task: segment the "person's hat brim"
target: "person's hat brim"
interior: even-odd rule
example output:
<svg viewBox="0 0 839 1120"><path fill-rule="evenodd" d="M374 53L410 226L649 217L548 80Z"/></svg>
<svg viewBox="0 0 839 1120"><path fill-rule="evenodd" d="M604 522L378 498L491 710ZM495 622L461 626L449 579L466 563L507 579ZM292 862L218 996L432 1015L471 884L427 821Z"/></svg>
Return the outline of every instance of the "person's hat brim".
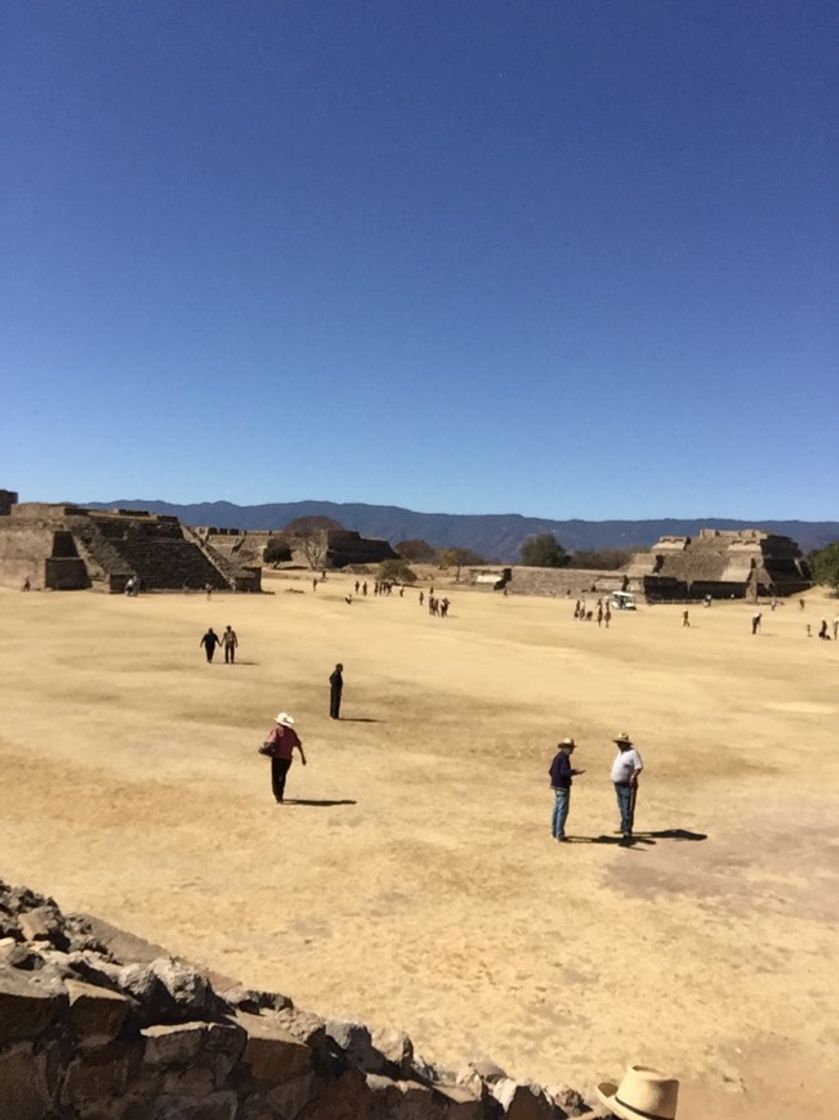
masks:
<svg viewBox="0 0 839 1120"><path fill-rule="evenodd" d="M618 1088L618 1085L613 1082L604 1082L597 1085L596 1090L597 1095L603 1105L607 1107L611 1113L623 1120L641 1120L641 1114L631 1111L626 1110L615 1100Z"/></svg>

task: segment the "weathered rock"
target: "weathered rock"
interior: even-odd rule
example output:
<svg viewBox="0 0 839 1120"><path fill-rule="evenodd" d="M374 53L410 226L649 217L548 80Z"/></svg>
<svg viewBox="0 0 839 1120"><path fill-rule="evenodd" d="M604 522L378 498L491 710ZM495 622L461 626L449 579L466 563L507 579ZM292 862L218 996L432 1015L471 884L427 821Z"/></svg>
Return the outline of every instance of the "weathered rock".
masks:
<svg viewBox="0 0 839 1120"><path fill-rule="evenodd" d="M57 909L55 900L50 897L42 895L25 886L8 887L4 900L5 904L11 913L20 914L44 906L49 906Z"/></svg>
<svg viewBox="0 0 839 1120"><path fill-rule="evenodd" d="M144 1041L143 1054L143 1061L152 1066L165 1066L190 1063L196 1060L204 1042L206 1023L198 1021L174 1025L154 1025L143 1029L140 1034Z"/></svg>
<svg viewBox="0 0 839 1120"><path fill-rule="evenodd" d="M276 993L266 992L246 988L239 984L225 990L221 993L222 998L233 1008L252 1014L259 1014L261 1010L283 1011L294 1007L293 1002L289 997Z"/></svg>
<svg viewBox="0 0 839 1120"><path fill-rule="evenodd" d="M148 965L130 964L122 968L118 975L118 987L134 999L137 1018L140 1026L173 1022L176 1018L174 1001L163 983Z"/></svg>
<svg viewBox="0 0 839 1120"><path fill-rule="evenodd" d="M317 1095L303 1110L299 1115L298 1120L381 1120L383 1114L381 1110L382 1102L370 1091L364 1074L350 1066L339 1077L325 1085Z"/></svg>
<svg viewBox="0 0 839 1120"><path fill-rule="evenodd" d="M170 996L176 1010L176 1015L179 1021L220 1018L228 1012L228 1007L217 995L203 974L177 958L157 958L150 966L152 973L157 976Z"/></svg>
<svg viewBox="0 0 839 1120"><path fill-rule="evenodd" d="M392 1068L383 1054L373 1046L370 1030L364 1025L357 1022L337 1020L328 1020L325 1026L326 1033L344 1053L349 1063L365 1073L387 1075Z"/></svg>
<svg viewBox="0 0 839 1120"><path fill-rule="evenodd" d="M96 986L117 990L120 985L121 966L94 951L88 950L73 950L67 954L67 965L73 976Z"/></svg>
<svg viewBox="0 0 839 1120"><path fill-rule="evenodd" d="M130 1007L129 1001L125 995L69 978L66 983L70 1006L69 1021L72 1030L85 1046L104 1046L117 1037L124 1023Z"/></svg>
<svg viewBox="0 0 839 1120"><path fill-rule="evenodd" d="M550 1120L553 1114L553 1107L541 1087L530 1082L518 1082L509 1078L495 1080L491 1088L492 1095L501 1105L507 1120Z"/></svg>
<svg viewBox="0 0 839 1120"><path fill-rule="evenodd" d="M136 1049L122 1043L112 1043L111 1045L82 1055L72 1060L68 1066L61 1092L61 1102L65 1105L73 1105L83 1101L98 1101L124 1096L132 1069L139 1059Z"/></svg>
<svg viewBox="0 0 839 1120"><path fill-rule="evenodd" d="M309 1072L268 1090L265 1095L265 1100L268 1105L281 1120L294 1120L308 1103L315 1097L318 1087L318 1082L314 1073Z"/></svg>
<svg viewBox="0 0 839 1120"><path fill-rule="evenodd" d="M446 1120L481 1120L483 1114L482 1097L476 1097L468 1088L455 1085L436 1085L435 1092L441 1099Z"/></svg>
<svg viewBox="0 0 839 1120"><path fill-rule="evenodd" d="M375 1114L382 1113L390 1120L442 1120L445 1109L444 1098L433 1093L429 1087L414 1081L394 1080L373 1074L367 1074L366 1079L368 1089L374 1099L373 1110Z"/></svg>
<svg viewBox="0 0 839 1120"><path fill-rule="evenodd" d="M126 1105L119 1114L119 1120L233 1120L237 1117L238 1103L236 1095L231 1091L215 1092L198 1100L176 1095L163 1095L151 1102L147 1099L141 1098Z"/></svg>
<svg viewBox="0 0 839 1120"><path fill-rule="evenodd" d="M33 971L43 966L43 958L29 944L17 940L11 937L5 937L0 942L0 966L4 965L26 971Z"/></svg>
<svg viewBox="0 0 839 1120"><path fill-rule="evenodd" d="M405 1032L387 1029L379 1029L371 1031L371 1039L373 1047L384 1057L389 1066L410 1079L414 1054L413 1042ZM371 1072L381 1072L376 1069Z"/></svg>
<svg viewBox="0 0 839 1120"><path fill-rule="evenodd" d="M490 1059L482 1059L469 1063L465 1070L470 1070L477 1074L483 1082L490 1084L508 1077L507 1073L500 1067Z"/></svg>
<svg viewBox="0 0 839 1120"><path fill-rule="evenodd" d="M212 1070L217 1088L223 1085L242 1056L247 1040L247 1032L237 1023L230 1021L208 1023L203 1037L201 1054L202 1060Z"/></svg>
<svg viewBox="0 0 839 1120"><path fill-rule="evenodd" d="M256 1016L241 1012L236 1014L236 1022L248 1033L241 1062L256 1082L274 1082L278 1084L304 1075L310 1070L312 1063L312 1051L305 1043L290 1033L279 1021L279 1016Z"/></svg>
<svg viewBox="0 0 839 1120"><path fill-rule="evenodd" d="M47 1083L47 1061L45 1053L36 1053L32 1043L21 1043L0 1052L0 1114L12 1120L41 1120L50 1113L50 1096Z"/></svg>
<svg viewBox="0 0 839 1120"><path fill-rule="evenodd" d="M580 1093L565 1085L556 1085L546 1086L545 1091L548 1096L565 1117L574 1117L583 1116L590 1112L590 1108Z"/></svg>
<svg viewBox="0 0 839 1120"><path fill-rule="evenodd" d="M66 1010L68 1002L65 986L53 977L45 976L38 972L30 973L11 968L0 968L0 1045L8 1041L22 1041L39 1037L52 1021Z"/></svg>
<svg viewBox="0 0 839 1120"><path fill-rule="evenodd" d="M327 1038L325 1020L313 1013L291 1007L272 1014L271 1018L301 1042L315 1049L319 1048Z"/></svg>
<svg viewBox="0 0 839 1120"><path fill-rule="evenodd" d="M42 941L49 942L58 948L65 949L68 945L64 932L62 915L55 905L43 905L20 914L19 919L19 925L21 932L26 940L36 942Z"/></svg>

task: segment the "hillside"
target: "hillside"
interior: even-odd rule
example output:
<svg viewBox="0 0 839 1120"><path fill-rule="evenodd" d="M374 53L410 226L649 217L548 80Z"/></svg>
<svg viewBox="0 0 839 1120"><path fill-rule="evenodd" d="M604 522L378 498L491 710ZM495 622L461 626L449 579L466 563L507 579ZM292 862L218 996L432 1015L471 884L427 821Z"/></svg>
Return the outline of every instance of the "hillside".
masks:
<svg viewBox="0 0 839 1120"><path fill-rule="evenodd" d="M532 534L553 533L567 549L650 547L662 534L695 534L702 526L729 529L756 527L795 538L805 552L839 538L839 522L772 521L736 520L719 518L597 521L573 520L563 521L526 517L517 514L469 515L418 512L393 506L309 501L242 506L222 501L182 505L156 500L117 499L106 502L86 502L91 508L134 508L174 515L189 524L248 529L278 529L300 516L326 515L364 536L386 539L392 543L419 537L438 547L469 547L491 560L510 562L517 560L521 543Z"/></svg>

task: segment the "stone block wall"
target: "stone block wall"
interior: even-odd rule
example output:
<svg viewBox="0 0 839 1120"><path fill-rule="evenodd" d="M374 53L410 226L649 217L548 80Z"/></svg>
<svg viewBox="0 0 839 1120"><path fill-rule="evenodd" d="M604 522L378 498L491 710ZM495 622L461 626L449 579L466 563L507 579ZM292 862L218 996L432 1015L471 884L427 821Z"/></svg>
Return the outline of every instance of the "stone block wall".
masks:
<svg viewBox="0 0 839 1120"><path fill-rule="evenodd" d="M0 488L0 516L6 516L11 513L11 509L18 501L18 493Z"/></svg>
<svg viewBox="0 0 839 1120"><path fill-rule="evenodd" d="M557 569L516 566L512 570L512 578L507 585L508 594L537 595L549 597L560 597L574 600L596 594L609 594L623 589L625 572L618 570L605 571L567 568ZM631 579L626 589L632 592L638 591L642 588L638 579Z"/></svg>
<svg viewBox="0 0 839 1120"><path fill-rule="evenodd" d="M52 554L53 532L47 525L35 523L30 525L18 523L11 519L0 534L0 583L9 588L20 589L26 579L30 580L31 587L36 590L45 587L45 559Z"/></svg>
<svg viewBox="0 0 839 1120"><path fill-rule="evenodd" d="M417 1055L408 1036L396 1031L372 1032L360 1023L326 1020L296 1008L285 996L246 989L232 980L207 975L143 942L86 916L62 914L55 902L24 887L11 888L0 882L0 1116L14 1120L557 1120L591 1114L581 1095L563 1085L546 1088L512 1079L491 1063L475 1063L455 1072L431 1066Z"/></svg>

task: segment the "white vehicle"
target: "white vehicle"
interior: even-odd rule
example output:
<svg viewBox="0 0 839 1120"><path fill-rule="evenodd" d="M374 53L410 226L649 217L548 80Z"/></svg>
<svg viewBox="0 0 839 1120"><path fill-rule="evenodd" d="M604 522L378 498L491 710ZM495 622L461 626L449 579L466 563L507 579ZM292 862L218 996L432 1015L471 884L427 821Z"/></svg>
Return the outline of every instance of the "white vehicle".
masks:
<svg viewBox="0 0 839 1120"><path fill-rule="evenodd" d="M637 610L634 596L627 592L620 592L616 591L611 594L611 605L614 610Z"/></svg>

